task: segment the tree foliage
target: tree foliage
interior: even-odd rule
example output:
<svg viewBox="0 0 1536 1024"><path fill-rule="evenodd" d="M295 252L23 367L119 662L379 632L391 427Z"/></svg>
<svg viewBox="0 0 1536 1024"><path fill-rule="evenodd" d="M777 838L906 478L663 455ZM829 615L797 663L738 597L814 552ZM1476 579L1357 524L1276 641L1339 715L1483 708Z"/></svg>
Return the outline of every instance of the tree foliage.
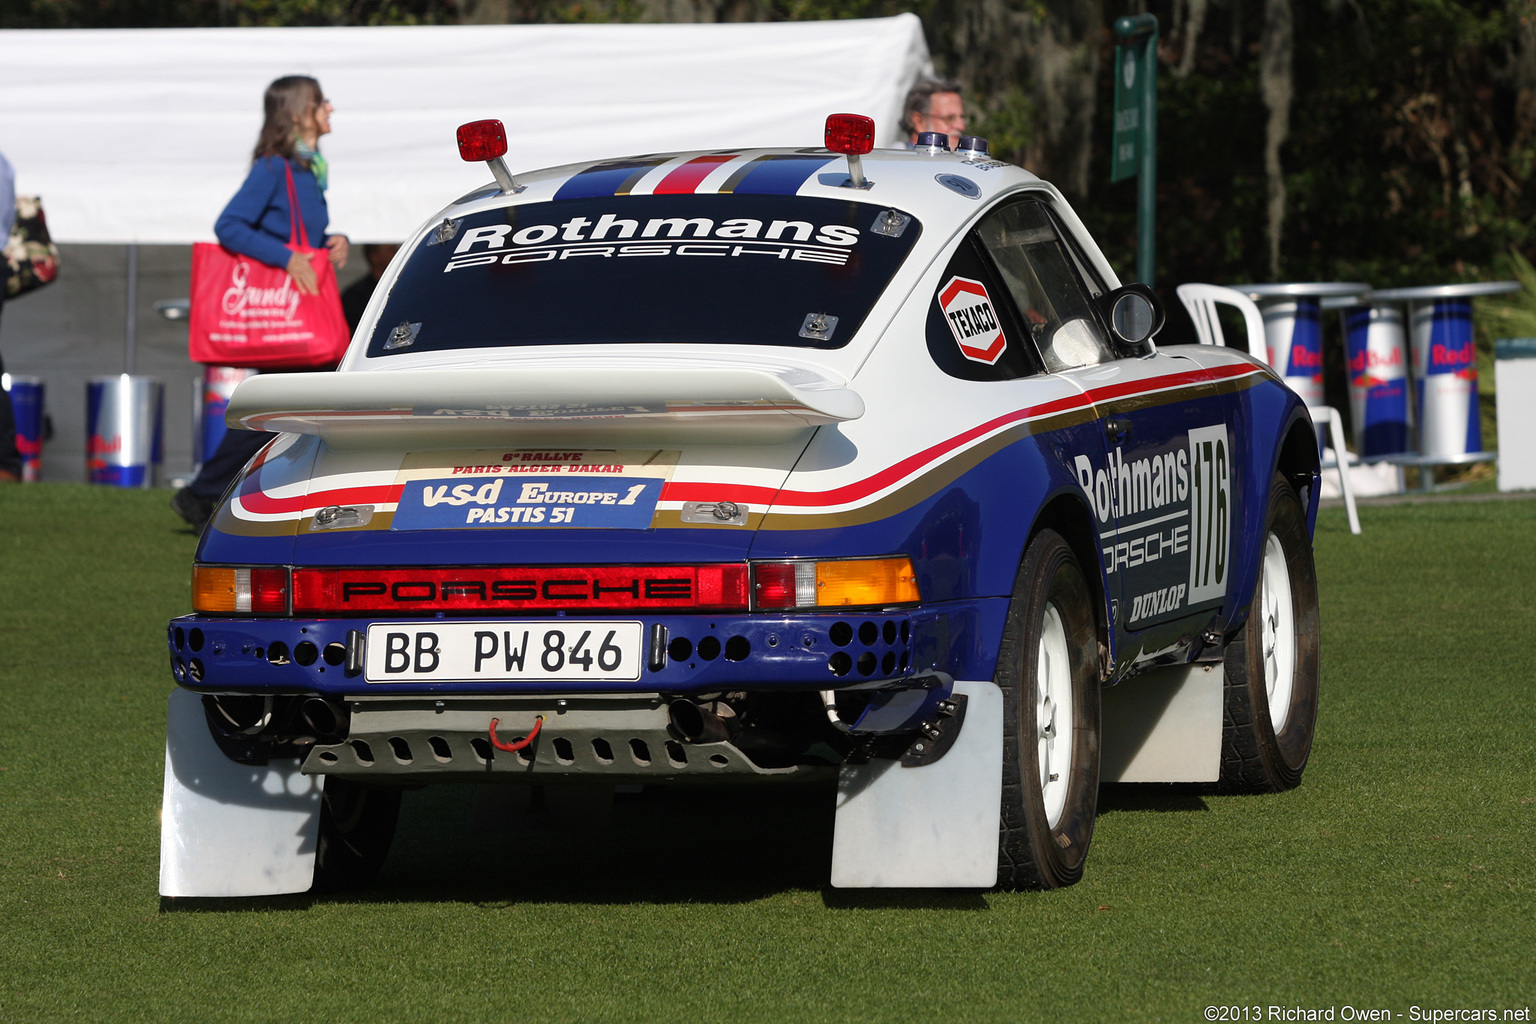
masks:
<svg viewBox="0 0 1536 1024"><path fill-rule="evenodd" d="M1536 5L1526 0L1506 4L1421 0L1366 0L1298 3L1293 4L1294 33L1289 134L1279 153L1286 201L1279 236L1279 275L1288 280L1363 280L1379 287L1440 283L1488 276L1502 269L1510 249L1529 251L1533 197L1524 183L1536 154L1536 50L1533 33ZM1264 137L1267 114L1259 82L1262 31L1255 4L1210 0L1198 38L1185 25L1165 37L1161 58L1166 73L1188 61L1190 74L1164 73L1160 78L1159 280L1267 280ZM1123 247L1133 239L1134 199L1123 186L1107 186L1107 153L1090 202L1101 230ZM1100 110L1097 140L1108 138L1108 111Z"/></svg>
<svg viewBox="0 0 1536 1024"><path fill-rule="evenodd" d="M1108 182L1115 17L1149 10L1160 19L1158 282L1288 279L1365 280L1378 287L1455 281L1507 271L1510 251L1532 254L1536 196L1528 183L1536 158L1536 0L1001 0L567 0L9 0L0 11L0 27L24 28L626 21L763 21L884 16L911 9L923 19L936 68L965 82L972 131L991 137L995 150L1061 185L1119 266L1134 265L1135 185ZM1290 99L1283 143L1274 143L1275 76L1283 72ZM1278 50L1275 27L1281 15L1289 20L1289 52ZM1269 202L1277 187L1285 200L1276 222ZM1279 159L1266 170L1266 144Z"/></svg>

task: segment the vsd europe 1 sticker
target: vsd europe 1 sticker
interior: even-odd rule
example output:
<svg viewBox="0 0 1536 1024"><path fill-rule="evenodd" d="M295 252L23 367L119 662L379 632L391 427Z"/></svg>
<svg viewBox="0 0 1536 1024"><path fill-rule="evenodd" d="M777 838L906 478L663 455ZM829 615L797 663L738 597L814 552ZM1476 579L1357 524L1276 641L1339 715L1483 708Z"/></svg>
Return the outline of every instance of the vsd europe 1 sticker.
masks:
<svg viewBox="0 0 1536 1024"><path fill-rule="evenodd" d="M954 336L960 350L966 359L990 365L996 364L1004 349L1005 341L994 307L984 285L978 281L956 276L951 278L939 292L937 300Z"/></svg>
<svg viewBox="0 0 1536 1024"><path fill-rule="evenodd" d="M663 486L670 478L677 459L676 451L481 450L408 454L397 479L402 488L391 528L395 530L520 528L649 529Z"/></svg>

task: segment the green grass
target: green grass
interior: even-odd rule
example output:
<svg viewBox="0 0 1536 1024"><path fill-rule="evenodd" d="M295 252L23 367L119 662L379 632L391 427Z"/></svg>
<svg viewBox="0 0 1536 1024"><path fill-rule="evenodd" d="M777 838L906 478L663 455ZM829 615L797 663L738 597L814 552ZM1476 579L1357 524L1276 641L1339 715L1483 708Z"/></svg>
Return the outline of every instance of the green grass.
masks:
<svg viewBox="0 0 1536 1024"><path fill-rule="evenodd" d="M409 792L395 850L374 889L339 899L294 898L165 911L156 893L165 696L171 688L162 629L188 603L187 570L195 543L157 493L51 484L0 489L0 1021L835 1020L1202 1020L1206 1004L1383 1007L1407 1020L1410 1006L1519 1008L1536 1001L1536 719L1531 652L1536 616L1536 502L1446 500L1361 510L1365 534L1351 538L1337 510L1322 514L1317 539L1325 629L1323 694L1313 761L1298 791L1267 797L1208 797L1167 787L1107 788L1085 881L1048 894L850 893L827 889L832 797L826 790L675 789L619 797L606 822L510 806L511 792L452 787Z"/></svg>

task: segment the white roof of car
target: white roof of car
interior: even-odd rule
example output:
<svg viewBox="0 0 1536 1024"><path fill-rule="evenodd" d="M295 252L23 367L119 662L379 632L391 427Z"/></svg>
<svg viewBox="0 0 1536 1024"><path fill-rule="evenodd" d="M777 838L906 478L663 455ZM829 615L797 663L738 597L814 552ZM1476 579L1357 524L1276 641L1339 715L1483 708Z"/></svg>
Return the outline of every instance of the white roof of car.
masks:
<svg viewBox="0 0 1536 1024"><path fill-rule="evenodd" d="M467 195L441 213L455 216L488 208L550 201L558 198L597 197L610 182L615 187L606 193L618 196L689 192L693 194L740 192L848 199L900 208L927 224L958 224L994 196L1026 186L1042 187L1059 197L1055 189L1026 170L982 154L896 149L876 150L860 158L869 188L849 188L848 158L826 150L785 148L655 154L559 166L515 175L522 192L504 196L494 185ZM753 175L771 178L775 167L799 166L752 189ZM946 176L959 180L944 184ZM591 187L580 186L590 178Z"/></svg>

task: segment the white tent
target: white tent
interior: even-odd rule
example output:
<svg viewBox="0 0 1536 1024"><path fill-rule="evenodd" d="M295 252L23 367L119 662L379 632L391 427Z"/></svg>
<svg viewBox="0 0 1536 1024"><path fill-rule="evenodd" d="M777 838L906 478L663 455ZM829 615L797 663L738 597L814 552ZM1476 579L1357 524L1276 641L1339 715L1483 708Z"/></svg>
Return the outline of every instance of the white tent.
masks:
<svg viewBox="0 0 1536 1024"><path fill-rule="evenodd" d="M268 82L284 74L311 74L337 108L322 147L331 165L330 225L360 241L397 240L451 199L489 180L484 164L465 165L458 157L453 133L461 122L496 116L507 124L512 170L636 153L771 145L820 146L825 114L845 110L875 117L878 146L894 141L904 93L929 62L918 17L908 14L886 19L761 24L397 27L288 29L0 30L0 147L17 171L18 192L42 195L56 241L100 243L181 243L211 239L213 221L243 179L261 120L261 95Z"/></svg>

